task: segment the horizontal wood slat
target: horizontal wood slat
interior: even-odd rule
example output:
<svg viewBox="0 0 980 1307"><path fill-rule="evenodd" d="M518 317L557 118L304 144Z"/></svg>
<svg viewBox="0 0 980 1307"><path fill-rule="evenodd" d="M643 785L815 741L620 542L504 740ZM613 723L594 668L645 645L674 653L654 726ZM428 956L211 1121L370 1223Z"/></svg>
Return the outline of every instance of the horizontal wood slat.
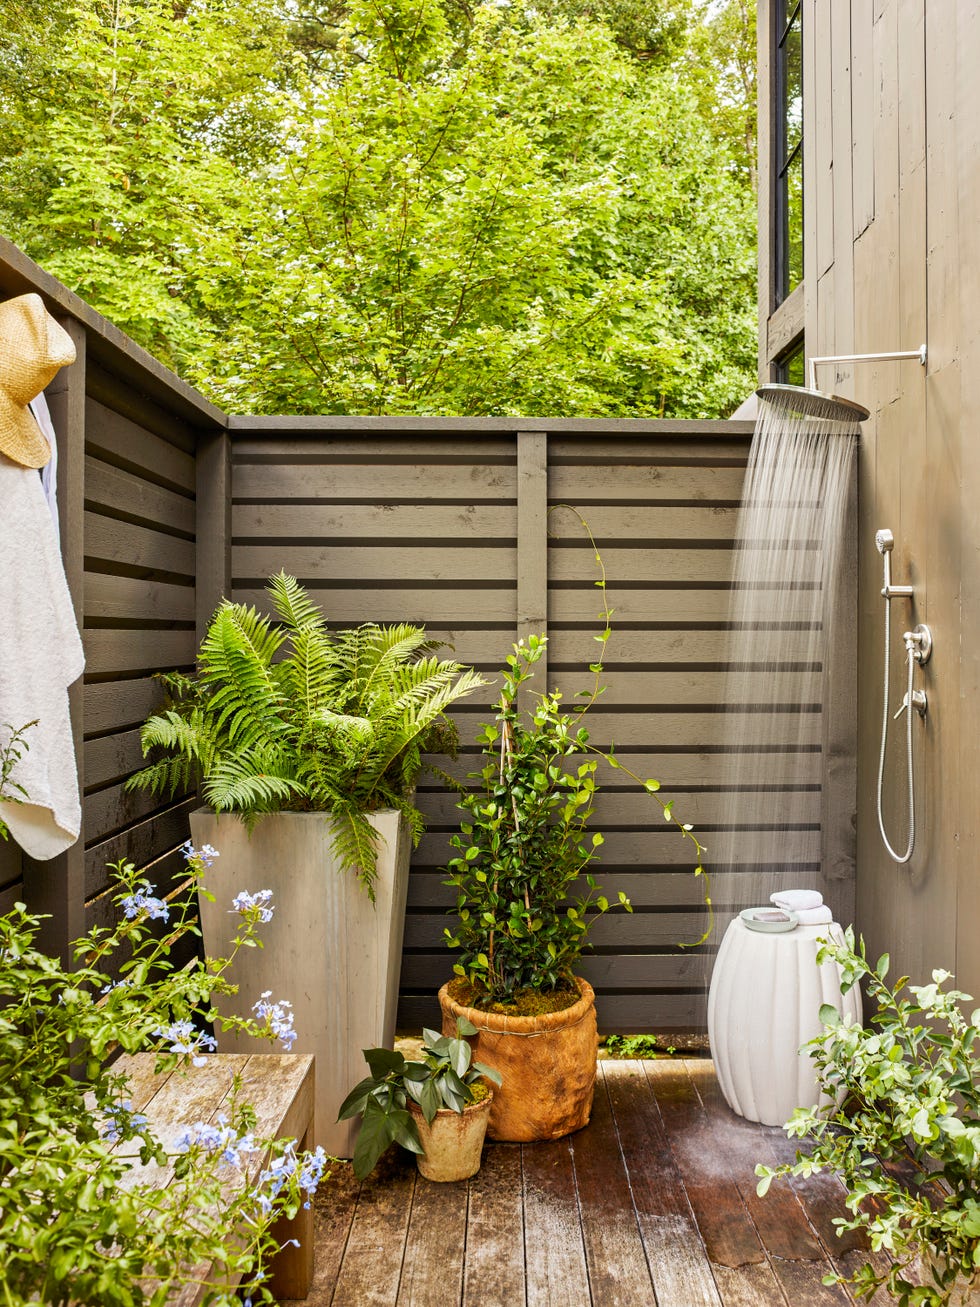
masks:
<svg viewBox="0 0 980 1307"><path fill-rule="evenodd" d="M195 797L159 810L150 818L129 826L126 830L85 850L86 897L90 898L101 891L107 883L106 866L125 858L141 868L155 862L184 841L188 834L188 813L200 804Z"/></svg>
<svg viewBox="0 0 980 1307"><path fill-rule="evenodd" d="M446 464L420 462L416 466L387 464L375 457L358 463L304 464L237 463L234 480L234 498L267 501L322 500L325 507L347 500L365 499L371 505L386 501L412 501L427 505L429 501L452 499L498 507L508 500L516 500L516 467L482 462Z"/></svg>
<svg viewBox="0 0 980 1307"><path fill-rule="evenodd" d="M645 830L607 832L595 864L597 868L607 866L684 866L691 862L691 845L683 840L677 827L662 823ZM819 857L819 831L809 832L793 832L792 841L785 832L779 836L778 861L788 868L814 864ZM443 867L454 854L447 833L431 832L422 836L413 863L419 867ZM756 859L747 854L736 852L732 860L734 865L749 867L756 865ZM604 883L609 888L608 878Z"/></svg>
<svg viewBox="0 0 980 1307"><path fill-rule="evenodd" d="M102 460L144 475L149 479L194 494L196 477L194 455L177 447L167 439L148 430L135 421L115 411L90 397L86 403L86 450Z"/></svg>
<svg viewBox="0 0 980 1307"><path fill-rule="evenodd" d="M150 713L157 710L163 703L164 692L159 682L148 677L85 685L83 693L84 715L86 735L93 735L127 729L140 725Z"/></svg>
<svg viewBox="0 0 980 1307"><path fill-rule="evenodd" d="M283 568L289 575L343 577L408 575L417 584L432 580L454 585L461 575L473 575L500 582L514 582L516 577L516 553L513 547L457 549L448 544L409 545L405 544L385 548L347 544L295 545L278 543L267 545L236 545L232 552L233 573L240 576L266 577Z"/></svg>
<svg viewBox="0 0 980 1307"><path fill-rule="evenodd" d="M155 572L173 573L191 578L195 575L196 556L193 542L148 528L90 512L85 514L85 549L86 559L91 571L91 563L113 563L142 568Z"/></svg>
<svg viewBox="0 0 980 1307"><path fill-rule="evenodd" d="M98 510L109 509L175 530L193 534L195 529L195 510L193 497L182 495L92 457L85 457L85 500L88 508Z"/></svg>
<svg viewBox="0 0 980 1307"><path fill-rule="evenodd" d="M145 623L193 623L195 611L195 590L193 585L181 585L102 573L88 572L85 577L85 612L87 620L108 624L113 622L134 625Z"/></svg>
<svg viewBox="0 0 980 1307"><path fill-rule="evenodd" d="M195 661L197 646L194 630L95 629L84 632L87 674L91 677L143 671L163 671L192 666Z"/></svg>
<svg viewBox="0 0 980 1307"><path fill-rule="evenodd" d="M779 823L782 796L768 792L730 793L692 793L674 789L669 794L675 818L693 823L697 827L720 824L730 820L731 808L735 807L735 822L740 826L763 827ZM666 824L657 798L644 792L627 792L609 789L599 791L595 799L591 824L596 830L627 829L642 831L654 828L658 831ZM455 829L461 817L454 794L443 792L418 795L419 806L425 815L430 829ZM818 824L820 819L821 797L819 790L796 795L793 808L803 822Z"/></svg>
<svg viewBox="0 0 980 1307"><path fill-rule="evenodd" d="M601 761L595 778L602 792L634 788L636 783L627 772L627 767L643 779L650 778L660 780L662 798L685 792L692 786L730 789L728 771L730 754L723 752L694 752L673 745L643 753L617 748L617 758L623 766L617 771ZM788 753L762 753L754 755L751 786L741 788L746 794L765 787L819 785L821 774L821 755L817 752L804 755L806 770L797 778L796 769L801 755ZM482 756L475 746L470 746L455 759L432 760L457 781L462 782L477 774L482 764ZM423 804L427 793L441 792L437 782L430 774L424 774L419 791Z"/></svg>

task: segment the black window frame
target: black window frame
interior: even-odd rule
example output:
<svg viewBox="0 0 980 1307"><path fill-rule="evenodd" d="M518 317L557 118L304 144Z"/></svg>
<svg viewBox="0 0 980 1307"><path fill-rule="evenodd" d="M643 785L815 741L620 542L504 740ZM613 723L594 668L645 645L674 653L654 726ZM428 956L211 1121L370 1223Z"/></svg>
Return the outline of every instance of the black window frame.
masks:
<svg viewBox="0 0 980 1307"><path fill-rule="evenodd" d="M787 41L798 24L801 51L803 39L802 0L774 0L772 7L773 20L772 37L773 143L773 302L775 307L782 303L802 281L802 268L798 280L790 285L790 231L789 178L791 169L798 163L802 174L804 136L801 122L798 139L789 150L788 109ZM799 237L801 253L803 244L802 215L801 211ZM802 59L799 75L801 96L803 87Z"/></svg>

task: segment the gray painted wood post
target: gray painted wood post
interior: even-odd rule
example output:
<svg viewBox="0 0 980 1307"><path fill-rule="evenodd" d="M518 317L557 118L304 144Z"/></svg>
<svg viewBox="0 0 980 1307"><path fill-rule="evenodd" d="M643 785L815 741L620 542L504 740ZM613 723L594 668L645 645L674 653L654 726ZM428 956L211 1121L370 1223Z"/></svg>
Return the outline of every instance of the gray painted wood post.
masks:
<svg viewBox="0 0 980 1307"><path fill-rule="evenodd" d="M526 432L517 432L517 638L526 640L532 634L547 635L548 617L548 563L547 518L548 434L542 431ZM529 700L548 689L548 659L546 654L536 666L534 681L524 689L519 701L522 708L527 708Z"/></svg>
<svg viewBox="0 0 980 1307"><path fill-rule="evenodd" d="M75 318L64 317L59 320L74 342L77 356L75 363L60 372L46 392L58 443L58 468L57 483L61 544L66 575L80 631L83 626L84 590L84 515L86 330ZM83 830L75 844L64 853L42 863L24 856L24 898L30 911L50 915L42 922L37 947L61 960L64 966L73 965L68 945L85 932L85 854ZM69 701L80 795L84 795L84 760L83 677L69 688Z"/></svg>
<svg viewBox="0 0 980 1307"><path fill-rule="evenodd" d="M195 610L198 646L203 639L210 619L222 598L231 596L231 440L226 430L201 433L196 450L196 550L197 570Z"/></svg>

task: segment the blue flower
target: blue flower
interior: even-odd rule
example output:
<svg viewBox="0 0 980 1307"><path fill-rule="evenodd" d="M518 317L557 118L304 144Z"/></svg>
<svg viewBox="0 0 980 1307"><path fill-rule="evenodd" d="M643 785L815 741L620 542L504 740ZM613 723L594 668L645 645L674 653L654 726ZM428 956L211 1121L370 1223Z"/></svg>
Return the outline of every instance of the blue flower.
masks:
<svg viewBox="0 0 980 1307"><path fill-rule="evenodd" d="M292 1004L284 999L270 1004L271 991L264 991L251 1010L260 1022L264 1022L268 1030L281 1041L284 1048L288 1051L296 1040L297 1034L293 1027L294 1014L291 1010Z"/></svg>
<svg viewBox="0 0 980 1307"><path fill-rule="evenodd" d="M102 1131L102 1137L111 1143L118 1142L123 1136L123 1131L128 1130L134 1132L147 1125L149 1119L142 1113L133 1113L131 1100L123 1100L119 1103L110 1105L104 1109L105 1122Z"/></svg>
<svg viewBox="0 0 980 1307"><path fill-rule="evenodd" d="M259 1149L251 1132L240 1136L233 1127L227 1124L227 1119L219 1114L215 1124L198 1121L188 1128L176 1139L175 1147L180 1151L186 1151L193 1147L198 1147L209 1153L218 1153L225 1164L238 1168L242 1166L242 1155L256 1153Z"/></svg>
<svg viewBox="0 0 980 1307"><path fill-rule="evenodd" d="M179 1054L191 1054L193 1066L205 1066L206 1058L200 1054L202 1049L207 1048L214 1052L216 1048L216 1041L213 1036L197 1030L189 1020L182 1020L172 1023L169 1027L152 1030L153 1035L169 1043L169 1051Z"/></svg>
<svg viewBox="0 0 980 1307"><path fill-rule="evenodd" d="M210 867L219 855L219 851L209 844L205 844L200 851L193 847L193 842L189 839L180 847L188 864L195 863L204 868Z"/></svg>
<svg viewBox="0 0 980 1307"><path fill-rule="evenodd" d="M271 905L272 891L268 889L257 892L253 895L243 891L238 894L233 901L233 910L244 916L253 914L258 921L266 923L272 920L274 909Z"/></svg>
<svg viewBox="0 0 980 1307"><path fill-rule="evenodd" d="M124 897L121 901L125 917L131 920L139 916L141 912L145 912L150 919L169 920L169 909L164 900L153 896L154 888L149 881L144 879L138 889L132 895Z"/></svg>

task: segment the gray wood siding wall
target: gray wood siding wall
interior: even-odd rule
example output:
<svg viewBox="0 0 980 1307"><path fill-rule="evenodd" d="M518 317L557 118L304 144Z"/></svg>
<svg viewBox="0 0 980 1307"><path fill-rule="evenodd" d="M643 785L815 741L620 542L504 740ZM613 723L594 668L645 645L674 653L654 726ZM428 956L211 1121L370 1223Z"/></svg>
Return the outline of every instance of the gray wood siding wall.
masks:
<svg viewBox="0 0 980 1307"><path fill-rule="evenodd" d="M852 396L873 411L863 430L859 455L858 622L857 924L874 954L891 951L894 971L925 979L935 966L954 970L961 989L980 994L980 952L975 945L980 903L975 847L980 806L980 565L976 536L980 459L975 416L980 406L980 337L977 308L980 285L980 226L975 219L980 186L980 6L919 0L804 0L805 92L805 329L808 355L914 349L927 341L928 363L843 364L820 371L821 388ZM892 710L903 693L902 631L921 621L933 627L934 655L918 682L930 696L928 718L915 722L917 841L912 863L900 868L889 859L878 835L875 797L882 710L883 616L881 561L872 541L881 526L894 531L893 576L915 586L914 601L893 600ZM894 842L904 840L904 743L898 729L891 735L884 815ZM766 32L769 0L762 0L759 30ZM763 342L775 331L763 314ZM765 207L761 241L768 244Z"/></svg>
<svg viewBox="0 0 980 1307"><path fill-rule="evenodd" d="M232 418L232 569L234 598L264 607L263 581L282 566L311 588L333 625L344 626L367 620L421 622L455 647L457 656L493 676L517 635L548 632L548 681L569 699L588 684L601 603L592 551L567 503L589 521L606 565L614 633L608 647L607 690L589 719L594 740L611 744L640 775L658 777L681 813L707 834L719 822L726 733L722 694L732 541L751 428L747 424L591 423L519 423L405 420L348 421ZM702 883L693 877L687 845L664 822L659 807L620 774L607 770L595 817L606 838L596 870L606 892L627 891L636 912L599 921L582 972L597 986L603 1028L636 1031L692 1028L704 1023L697 958L677 947L702 933ZM436 1021L435 990L451 972L452 957L442 943L453 894L442 882L459 813L439 782L428 779L419 792L428 827L412 863L399 1019L406 1028ZM497 692L492 688L457 711L464 748L456 770L463 775L477 764L476 732ZM753 808L749 821L767 819Z"/></svg>

